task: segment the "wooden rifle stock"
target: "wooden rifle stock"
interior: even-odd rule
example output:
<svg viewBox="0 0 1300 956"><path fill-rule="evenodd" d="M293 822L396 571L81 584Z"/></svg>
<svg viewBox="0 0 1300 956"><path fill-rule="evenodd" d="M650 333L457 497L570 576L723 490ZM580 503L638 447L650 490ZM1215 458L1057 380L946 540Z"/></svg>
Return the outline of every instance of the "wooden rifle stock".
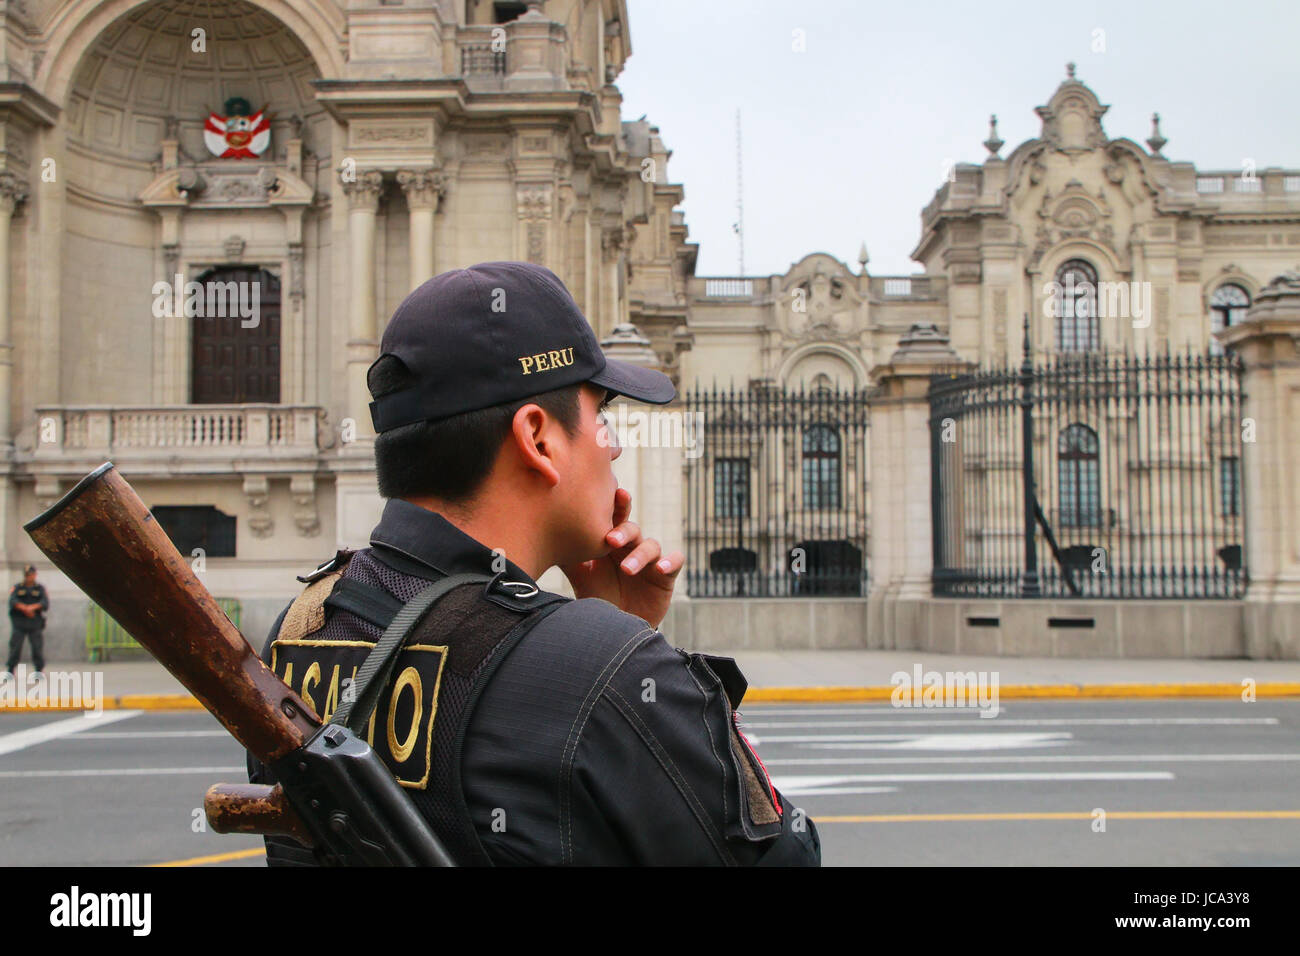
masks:
<svg viewBox="0 0 1300 956"><path fill-rule="evenodd" d="M321 725L313 710L270 670L218 605L135 492L109 462L89 474L53 506L23 527L49 560L144 647L199 700L239 742L265 765L301 747ZM290 835L308 847L313 844L306 827L286 801L280 786L216 785L204 797L209 821L216 832L273 833Z"/></svg>

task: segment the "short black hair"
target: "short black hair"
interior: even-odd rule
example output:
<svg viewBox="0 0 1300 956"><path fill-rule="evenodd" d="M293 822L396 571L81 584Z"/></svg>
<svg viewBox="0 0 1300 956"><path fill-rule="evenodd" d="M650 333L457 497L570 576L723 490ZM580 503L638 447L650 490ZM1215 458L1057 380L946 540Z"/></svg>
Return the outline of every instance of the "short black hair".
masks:
<svg viewBox="0 0 1300 956"><path fill-rule="evenodd" d="M384 498L433 497L458 505L473 497L487 477L510 430L515 413L526 404L536 403L559 422L568 436L575 436L580 426L579 383L526 398L437 420L411 423L377 434L374 447L379 494ZM417 379L397 356L384 355L370 368L366 383L373 399L413 386Z"/></svg>

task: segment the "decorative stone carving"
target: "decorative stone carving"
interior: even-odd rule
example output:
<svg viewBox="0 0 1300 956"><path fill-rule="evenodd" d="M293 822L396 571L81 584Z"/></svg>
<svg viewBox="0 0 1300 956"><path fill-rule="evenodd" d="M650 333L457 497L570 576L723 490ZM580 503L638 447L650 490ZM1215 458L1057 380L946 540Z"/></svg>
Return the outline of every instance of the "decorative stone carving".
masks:
<svg viewBox="0 0 1300 956"><path fill-rule="evenodd" d="M1108 139L1101 125L1101 118L1110 108L1099 103L1092 91L1075 78L1073 64L1067 64L1067 78L1058 89L1047 106L1038 107L1036 111L1043 122L1041 138L1054 149L1065 152L1082 152L1107 146Z"/></svg>
<svg viewBox="0 0 1300 956"><path fill-rule="evenodd" d="M616 261L624 248L625 234L623 228L619 227L602 230L602 252L604 261L608 263Z"/></svg>
<svg viewBox="0 0 1300 956"><path fill-rule="evenodd" d="M358 173L354 178L344 178L344 173L341 168L340 177L344 192L348 197L353 208L368 208L372 211L377 210L379 201L383 188L383 176L381 172L376 170L369 170Z"/></svg>
<svg viewBox="0 0 1300 956"><path fill-rule="evenodd" d="M1163 286L1155 289L1155 301L1154 305L1156 334L1159 341L1167 340L1169 333L1171 316L1170 312L1171 292L1169 288Z"/></svg>
<svg viewBox="0 0 1300 956"><path fill-rule="evenodd" d="M256 538L268 538L274 531L274 522L269 510L269 481L266 475L245 475L243 483L243 491L250 509L248 520L249 527Z"/></svg>
<svg viewBox="0 0 1300 956"><path fill-rule="evenodd" d="M1031 185L1036 185L1041 182L1047 171L1045 164L1041 160L1041 156L1035 156L1029 167L1028 177Z"/></svg>
<svg viewBox="0 0 1300 956"><path fill-rule="evenodd" d="M527 225L527 260L532 263L544 266L545 225L539 221L529 221Z"/></svg>
<svg viewBox="0 0 1300 956"><path fill-rule="evenodd" d="M213 176L208 192L211 198L232 202L247 201L262 201L266 199L267 189L255 175L235 175Z"/></svg>
<svg viewBox="0 0 1300 956"><path fill-rule="evenodd" d="M316 490L314 477L310 475L293 475L290 480L290 493L294 509L294 522L300 536L313 537L320 533L320 524L316 501Z"/></svg>
<svg viewBox="0 0 1300 956"><path fill-rule="evenodd" d="M467 158L485 157L490 158L503 158L508 154L510 145L505 136L488 134L467 134L462 139L462 154Z"/></svg>
<svg viewBox="0 0 1300 956"><path fill-rule="evenodd" d="M223 242L223 251L227 260L233 262L237 262L241 260L246 244L244 239L237 235L232 235Z"/></svg>
<svg viewBox="0 0 1300 956"><path fill-rule="evenodd" d="M413 170L403 169L397 172L396 179L405 194L409 208L436 208L440 200L444 197L449 181L449 177L437 169Z"/></svg>
<svg viewBox="0 0 1300 956"><path fill-rule="evenodd" d="M28 197L29 191L26 182L8 170L0 170L0 200L9 212L13 212L16 207Z"/></svg>
<svg viewBox="0 0 1300 956"><path fill-rule="evenodd" d="M1115 248L1113 225L1109 221L1112 215L1103 191L1099 190L1096 196L1090 195L1078 180L1070 180L1059 195L1054 196L1049 189L1045 191L1037 214L1041 221L1036 231L1036 242L1030 262L1036 264L1049 249L1063 241L1074 238L1087 238Z"/></svg>
<svg viewBox="0 0 1300 956"><path fill-rule="evenodd" d="M300 301L305 292L304 266L304 248L302 242L288 244L290 275L289 291L292 298Z"/></svg>
<svg viewBox="0 0 1300 956"><path fill-rule="evenodd" d="M521 184L516 187L517 211L518 218L524 220L551 218L553 188L550 183L544 184Z"/></svg>
<svg viewBox="0 0 1300 956"><path fill-rule="evenodd" d="M849 295L845 281L839 276L829 275L819 263L812 274L793 285L783 303L782 312L787 335L796 341L835 340L850 341L857 330L856 312L860 304L854 296Z"/></svg>

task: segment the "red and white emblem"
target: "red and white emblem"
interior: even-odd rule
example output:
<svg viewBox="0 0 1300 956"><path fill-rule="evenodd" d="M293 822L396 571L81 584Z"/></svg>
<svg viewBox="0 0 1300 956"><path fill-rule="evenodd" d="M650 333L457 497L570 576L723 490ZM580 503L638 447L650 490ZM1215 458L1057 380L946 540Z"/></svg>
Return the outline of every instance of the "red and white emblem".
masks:
<svg viewBox="0 0 1300 956"><path fill-rule="evenodd" d="M256 158L262 155L269 146L271 133L269 120L265 114L265 107L254 114L246 100L235 97L225 103L226 116L211 112L204 126L204 140L211 153L220 158Z"/></svg>

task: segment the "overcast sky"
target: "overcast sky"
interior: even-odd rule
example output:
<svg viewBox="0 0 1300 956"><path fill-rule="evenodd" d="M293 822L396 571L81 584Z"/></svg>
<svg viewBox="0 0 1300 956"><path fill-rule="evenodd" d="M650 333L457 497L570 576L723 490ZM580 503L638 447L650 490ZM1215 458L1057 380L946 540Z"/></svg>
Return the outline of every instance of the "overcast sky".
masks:
<svg viewBox="0 0 1300 956"><path fill-rule="evenodd" d="M735 113L742 110L746 275L778 274L808 253L824 250L855 269L860 243L866 241L873 275L920 272L909 256L919 238L919 215L941 182L945 161L982 163L990 113L997 113L1004 156L1041 130L1034 108L1045 103L1065 76L1066 61L1110 109L1101 121L1109 138L1129 138L1145 146L1152 112L1159 112L1167 157L1206 169L1240 169L1243 159L1252 158L1257 167L1300 168L1300 4L1293 0L1259 0L1237 4L1199 0L1060 3L1020 0L885 3L861 0L628 0L633 55L618 80L627 121L646 114L670 150L669 179L686 187L685 210L690 240L699 243L698 275L737 274ZM792 51L795 29L804 31L807 52Z"/></svg>

